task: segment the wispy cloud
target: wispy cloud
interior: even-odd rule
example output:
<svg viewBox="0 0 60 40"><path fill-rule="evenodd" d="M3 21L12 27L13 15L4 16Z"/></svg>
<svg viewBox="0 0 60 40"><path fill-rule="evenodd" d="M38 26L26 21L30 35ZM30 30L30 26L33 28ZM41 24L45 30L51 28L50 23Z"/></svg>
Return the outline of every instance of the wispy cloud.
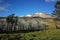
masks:
<svg viewBox="0 0 60 40"><path fill-rule="evenodd" d="M0 5L0 11L10 11L8 9L9 6L11 5L9 3L4 3L4 1L3 0L0 0L0 4L2 4L2 5ZM2 4L3 2L4 4Z"/></svg>
<svg viewBox="0 0 60 40"><path fill-rule="evenodd" d="M53 2L60 1L60 0L45 0L45 2Z"/></svg>
<svg viewBox="0 0 60 40"><path fill-rule="evenodd" d="M4 0L0 0L0 3L4 2L2 1Z"/></svg>
<svg viewBox="0 0 60 40"><path fill-rule="evenodd" d="M0 11L8 11L8 7L11 5L7 4L3 4L5 5L0 6Z"/></svg>
<svg viewBox="0 0 60 40"><path fill-rule="evenodd" d="M3 10L5 10L7 8L0 6L0 11Z"/></svg>

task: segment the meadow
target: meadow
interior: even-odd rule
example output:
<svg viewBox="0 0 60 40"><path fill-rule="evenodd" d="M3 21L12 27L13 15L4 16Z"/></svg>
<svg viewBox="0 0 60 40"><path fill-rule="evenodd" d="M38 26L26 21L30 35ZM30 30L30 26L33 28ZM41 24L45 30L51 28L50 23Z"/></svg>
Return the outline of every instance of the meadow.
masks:
<svg viewBox="0 0 60 40"><path fill-rule="evenodd" d="M50 30L38 31L26 33L18 33L6 34L0 34L0 40L60 40L60 29L52 29L54 30Z"/></svg>

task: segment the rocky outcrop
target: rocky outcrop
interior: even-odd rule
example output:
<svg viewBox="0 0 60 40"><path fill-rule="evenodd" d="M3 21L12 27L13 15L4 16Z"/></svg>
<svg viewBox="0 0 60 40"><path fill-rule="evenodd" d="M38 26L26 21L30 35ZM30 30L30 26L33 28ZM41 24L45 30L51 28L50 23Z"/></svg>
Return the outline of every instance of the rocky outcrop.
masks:
<svg viewBox="0 0 60 40"><path fill-rule="evenodd" d="M40 22L33 19L31 20L19 19L18 21L18 25L13 24L15 25L13 26L12 27L10 23L8 24L7 24L8 23L4 21L0 22L0 29L3 31L11 31L9 32L13 31L17 31L26 30L32 31L30 30L45 30L46 29L45 26L47 26L43 23L40 23ZM10 25L8 26L6 25Z"/></svg>

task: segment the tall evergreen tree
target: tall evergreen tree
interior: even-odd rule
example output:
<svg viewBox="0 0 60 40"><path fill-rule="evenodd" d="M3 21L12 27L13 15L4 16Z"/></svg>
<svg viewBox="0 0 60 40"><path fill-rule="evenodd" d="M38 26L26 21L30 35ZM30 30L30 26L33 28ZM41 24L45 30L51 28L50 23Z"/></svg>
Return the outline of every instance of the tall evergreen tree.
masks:
<svg viewBox="0 0 60 40"><path fill-rule="evenodd" d="M59 27L57 25L56 19L59 18L60 18L60 1L57 1L55 5L55 9L52 14L56 16L56 18L54 20L56 28L59 29Z"/></svg>
<svg viewBox="0 0 60 40"><path fill-rule="evenodd" d="M9 29L8 28L9 28L9 24L12 32L12 27L14 27L14 24L15 24L15 27L17 25L18 17L17 16L14 16L15 14L10 15L6 18L6 22L7 22L7 29L8 29L7 32ZM11 24L11 25L10 24ZM13 30L14 30L14 29Z"/></svg>
<svg viewBox="0 0 60 40"><path fill-rule="evenodd" d="M56 17L60 17L60 1L57 1L55 5L55 9L53 13L53 15L58 16Z"/></svg>

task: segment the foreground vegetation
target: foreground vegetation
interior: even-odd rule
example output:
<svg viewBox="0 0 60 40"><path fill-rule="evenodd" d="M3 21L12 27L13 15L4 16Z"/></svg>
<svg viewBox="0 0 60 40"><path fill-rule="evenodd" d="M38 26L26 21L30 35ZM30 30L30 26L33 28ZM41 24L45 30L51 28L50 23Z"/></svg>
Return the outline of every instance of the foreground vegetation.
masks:
<svg viewBox="0 0 60 40"><path fill-rule="evenodd" d="M60 40L60 29L52 29L54 30L50 30L38 31L26 33L17 33L5 34L0 34L0 40Z"/></svg>

